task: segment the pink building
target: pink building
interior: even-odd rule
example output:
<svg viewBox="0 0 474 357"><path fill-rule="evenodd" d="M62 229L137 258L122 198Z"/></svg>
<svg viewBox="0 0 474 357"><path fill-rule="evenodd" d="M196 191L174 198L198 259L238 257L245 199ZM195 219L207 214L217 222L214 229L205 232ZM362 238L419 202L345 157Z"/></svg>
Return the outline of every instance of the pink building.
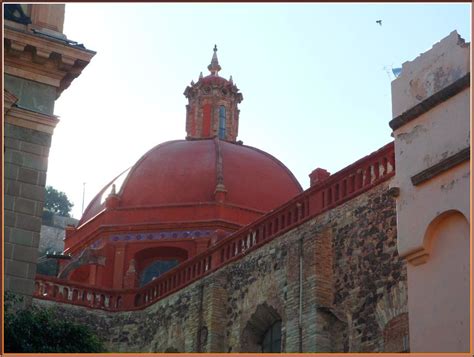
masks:
<svg viewBox="0 0 474 357"><path fill-rule="evenodd" d="M469 202L470 164L470 46L454 30L450 35L412 61L403 64L401 75L392 84L392 101L393 119L390 123L395 139L396 176L392 186L399 188L397 207L398 251L407 261L410 352L465 352L469 350L469 237L470 211Z"/></svg>

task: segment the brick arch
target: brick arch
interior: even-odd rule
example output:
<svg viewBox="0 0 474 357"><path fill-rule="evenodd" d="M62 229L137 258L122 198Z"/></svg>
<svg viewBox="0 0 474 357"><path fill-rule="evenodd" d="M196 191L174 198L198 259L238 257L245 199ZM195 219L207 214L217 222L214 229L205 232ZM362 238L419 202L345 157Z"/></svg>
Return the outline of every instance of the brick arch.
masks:
<svg viewBox="0 0 474 357"><path fill-rule="evenodd" d="M393 286L391 290L387 292L387 290L377 304L375 314L376 320L379 326L381 331L383 331L388 322L397 316L404 313L408 313L408 309L407 286L405 281L400 281L397 285Z"/></svg>
<svg viewBox="0 0 474 357"><path fill-rule="evenodd" d="M251 315L244 328L241 335L241 345L240 352L261 352L261 344L265 333L276 321L282 321L282 317L274 307L265 302L257 306L255 312ZM283 336L282 338L282 345L283 343Z"/></svg>
<svg viewBox="0 0 474 357"><path fill-rule="evenodd" d="M409 352L409 328L408 313L405 312L391 319L386 325L383 331L383 337L384 345L383 352Z"/></svg>
<svg viewBox="0 0 474 357"><path fill-rule="evenodd" d="M409 333L408 326L408 309L407 286L405 281L401 281L389 291L386 291L377 304L375 314L376 320L383 335L383 346L379 347L385 352L403 352L409 350L408 337Z"/></svg>

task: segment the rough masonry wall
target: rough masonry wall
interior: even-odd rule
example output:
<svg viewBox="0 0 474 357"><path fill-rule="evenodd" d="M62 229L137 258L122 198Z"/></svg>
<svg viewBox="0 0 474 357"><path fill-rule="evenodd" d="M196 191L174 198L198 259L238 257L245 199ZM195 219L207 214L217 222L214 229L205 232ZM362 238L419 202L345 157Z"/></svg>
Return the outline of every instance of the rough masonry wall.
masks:
<svg viewBox="0 0 474 357"><path fill-rule="evenodd" d="M395 203L388 193L388 183L384 183L343 205L310 220L235 262L140 312L108 313L70 305L58 304L63 313L94 326L107 343L111 352L201 351L206 352L259 352L262 335L274 322L281 320L282 352L332 352L336 351L373 352L384 351L384 329L391 320L406 311L406 267L396 252L396 234ZM401 333L408 335L408 330L396 333L397 339ZM37 300L40 305L53 303ZM388 331L385 336L392 336Z"/></svg>

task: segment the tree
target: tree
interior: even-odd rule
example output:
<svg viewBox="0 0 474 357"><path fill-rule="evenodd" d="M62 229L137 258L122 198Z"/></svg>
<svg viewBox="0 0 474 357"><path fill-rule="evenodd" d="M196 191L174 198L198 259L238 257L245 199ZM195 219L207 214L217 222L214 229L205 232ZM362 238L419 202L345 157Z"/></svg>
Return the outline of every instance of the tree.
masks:
<svg viewBox="0 0 474 357"><path fill-rule="evenodd" d="M4 346L5 352L14 353L93 353L107 352L101 340L86 326L70 321L63 315L61 315L50 308L43 308L35 306L23 307L19 307L19 297L12 294L5 293L4 340Z"/></svg>
<svg viewBox="0 0 474 357"><path fill-rule="evenodd" d="M45 191L46 189L45 200L45 210L49 211L55 214L66 217L70 217L70 212L73 206L64 192L59 191L55 189L51 186L46 186Z"/></svg>

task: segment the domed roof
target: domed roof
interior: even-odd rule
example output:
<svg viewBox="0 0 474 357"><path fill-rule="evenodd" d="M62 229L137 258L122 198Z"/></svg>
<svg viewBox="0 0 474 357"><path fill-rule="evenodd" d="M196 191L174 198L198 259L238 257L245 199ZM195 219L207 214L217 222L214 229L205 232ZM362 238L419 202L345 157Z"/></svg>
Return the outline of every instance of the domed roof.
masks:
<svg viewBox="0 0 474 357"><path fill-rule="evenodd" d="M230 82L226 79L217 75L216 75L211 74L207 76L200 79L199 81L203 84L213 84L220 85L227 84L231 84L231 82Z"/></svg>
<svg viewBox="0 0 474 357"><path fill-rule="evenodd" d="M119 208L129 208L200 204L216 201L216 188L225 191L225 204L238 206L264 212L269 211L284 203L302 191L302 188L292 173L278 160L267 153L252 147L216 139L169 141L156 146L144 155L131 169L124 172L108 185L94 198L85 211L79 223L80 225L96 215L105 208L105 199L111 191L113 184L120 199Z"/></svg>

